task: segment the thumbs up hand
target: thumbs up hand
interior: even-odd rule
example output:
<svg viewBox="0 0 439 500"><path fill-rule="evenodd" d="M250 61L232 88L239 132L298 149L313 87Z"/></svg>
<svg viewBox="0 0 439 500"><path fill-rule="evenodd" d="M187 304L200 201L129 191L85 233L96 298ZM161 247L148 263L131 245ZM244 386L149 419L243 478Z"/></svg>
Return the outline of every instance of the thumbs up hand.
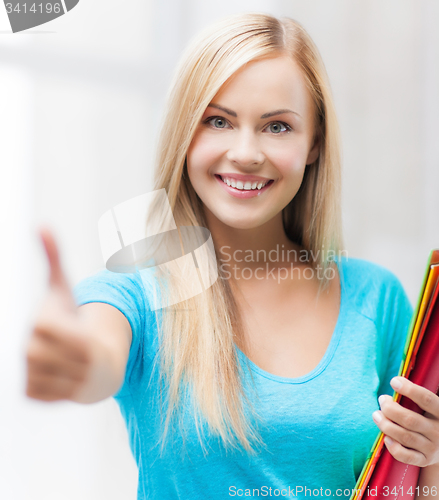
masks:
<svg viewBox="0 0 439 500"><path fill-rule="evenodd" d="M32 398L45 401L54 401L74 398L85 384L90 374L92 362L92 343L90 337L87 333L85 325L78 313L78 309L60 262L59 252L54 237L48 229L40 229L39 233L49 262L50 273L47 294L36 316L26 351L27 373L26 395Z"/></svg>

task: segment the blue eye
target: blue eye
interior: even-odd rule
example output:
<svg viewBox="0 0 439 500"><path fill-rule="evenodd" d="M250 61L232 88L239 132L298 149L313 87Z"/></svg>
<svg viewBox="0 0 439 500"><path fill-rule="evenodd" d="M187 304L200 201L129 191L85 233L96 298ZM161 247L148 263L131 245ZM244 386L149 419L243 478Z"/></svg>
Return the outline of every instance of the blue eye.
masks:
<svg viewBox="0 0 439 500"><path fill-rule="evenodd" d="M224 118L220 117L211 117L204 122L207 123L211 123L214 128L225 128L227 124L226 120Z"/></svg>
<svg viewBox="0 0 439 500"><path fill-rule="evenodd" d="M291 127L285 123L283 122L278 122L280 121L276 122L272 122L272 123L268 125L268 128L272 127L271 130L276 135L281 133L286 132L291 130ZM284 129L282 130L281 126L282 127L283 125Z"/></svg>

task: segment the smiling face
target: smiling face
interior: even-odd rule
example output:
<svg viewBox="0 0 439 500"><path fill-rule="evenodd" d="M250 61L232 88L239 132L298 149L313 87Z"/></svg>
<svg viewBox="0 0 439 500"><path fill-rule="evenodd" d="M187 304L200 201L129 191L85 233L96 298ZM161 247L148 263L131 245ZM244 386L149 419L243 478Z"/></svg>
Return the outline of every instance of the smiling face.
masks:
<svg viewBox="0 0 439 500"><path fill-rule="evenodd" d="M315 137L315 108L299 66L287 55L252 61L238 71L222 86L205 111L187 154L188 175L194 189L204 204L207 220L213 223L215 219L232 228L249 229L258 227L274 218L294 198L301 184L306 165L315 162L319 153L319 147Z"/></svg>

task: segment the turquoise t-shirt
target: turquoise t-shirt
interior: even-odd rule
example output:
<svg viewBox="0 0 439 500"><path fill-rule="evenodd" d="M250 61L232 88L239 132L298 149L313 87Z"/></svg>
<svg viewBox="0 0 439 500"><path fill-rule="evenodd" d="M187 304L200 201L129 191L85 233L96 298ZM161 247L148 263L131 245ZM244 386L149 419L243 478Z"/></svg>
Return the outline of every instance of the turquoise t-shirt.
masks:
<svg viewBox="0 0 439 500"><path fill-rule="evenodd" d="M238 357L244 369L245 384L249 383L252 373L256 390L252 402L260 417L258 429L265 445L256 456L250 456L243 450L227 451L217 437L206 434L207 455L203 451L188 406L184 412L186 435L184 452L181 435L177 433L170 438L161 457L158 444L162 427L158 407L159 396L157 369L153 368L158 346L156 315L148 306L148 288L138 274L119 274L103 270L77 284L73 291L78 305L93 302L108 303L119 309L129 321L132 331L132 342L123 385L114 396L126 421L132 451L138 465L138 500L207 499L211 500L245 497L280 497L297 498L334 496L348 498L379 431L372 419L372 413L379 408L377 397L383 393L393 395L389 379L398 374L407 332L413 311L399 280L385 268L360 259L345 258L338 263L341 274L341 302L338 320L327 350L317 367L304 376L294 378L280 377L262 370L237 349Z"/></svg>

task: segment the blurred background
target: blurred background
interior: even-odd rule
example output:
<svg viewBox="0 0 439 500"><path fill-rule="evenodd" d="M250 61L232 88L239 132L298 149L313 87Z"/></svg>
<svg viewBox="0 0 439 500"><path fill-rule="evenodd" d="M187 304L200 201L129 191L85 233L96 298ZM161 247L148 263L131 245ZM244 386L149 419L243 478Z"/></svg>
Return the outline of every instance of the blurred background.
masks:
<svg viewBox="0 0 439 500"><path fill-rule="evenodd" d="M438 147L439 127L439 2L433 0L225 0L218 2L205 0L82 0L71 12L49 23L21 33L12 34L3 3L0 7L0 212L3 243L0 250L3 264L0 307L0 375L2 396L0 402L0 498L11 500L136 500L137 470L129 448L124 422L113 399L87 406L70 403L41 403L25 398L24 346L29 335L32 318L45 292L48 269L36 230L43 223L54 231L71 285L103 268L96 223L100 216L115 205L152 189L152 163L167 89L178 58L191 37L208 24L231 13L251 10L292 17L302 23L319 46L329 74L342 131L344 164L343 209L346 247L350 257L361 257L386 266L400 278L413 304L416 300L429 250L439 246L439 168Z"/></svg>

